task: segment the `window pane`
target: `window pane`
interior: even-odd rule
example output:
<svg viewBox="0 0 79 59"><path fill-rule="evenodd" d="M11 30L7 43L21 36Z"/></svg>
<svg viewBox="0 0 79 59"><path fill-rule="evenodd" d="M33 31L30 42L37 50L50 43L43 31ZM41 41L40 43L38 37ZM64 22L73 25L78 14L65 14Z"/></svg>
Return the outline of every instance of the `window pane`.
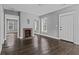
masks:
<svg viewBox="0 0 79 59"><path fill-rule="evenodd" d="M12 32L17 31L17 20L11 19L7 19L7 23L8 29L7 27L8 32Z"/></svg>
<svg viewBox="0 0 79 59"><path fill-rule="evenodd" d="M47 32L47 18L43 18L42 20L41 18L42 28L42 32Z"/></svg>

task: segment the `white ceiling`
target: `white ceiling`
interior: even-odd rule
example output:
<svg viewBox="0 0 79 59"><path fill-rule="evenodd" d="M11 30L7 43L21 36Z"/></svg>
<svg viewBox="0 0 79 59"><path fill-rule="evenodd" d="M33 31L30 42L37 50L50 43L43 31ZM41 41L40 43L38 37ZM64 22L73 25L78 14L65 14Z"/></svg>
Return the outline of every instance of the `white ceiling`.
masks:
<svg viewBox="0 0 79 59"><path fill-rule="evenodd" d="M30 13L37 15L42 15L55 11L65 7L71 6L72 5L64 4L6 4L5 3L4 8L14 9L15 10L22 11Z"/></svg>

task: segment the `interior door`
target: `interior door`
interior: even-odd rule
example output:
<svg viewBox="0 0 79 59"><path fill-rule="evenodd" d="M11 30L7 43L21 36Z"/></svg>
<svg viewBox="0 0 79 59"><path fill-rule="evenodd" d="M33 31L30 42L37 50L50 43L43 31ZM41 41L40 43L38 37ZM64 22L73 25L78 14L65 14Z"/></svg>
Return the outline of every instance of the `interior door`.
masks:
<svg viewBox="0 0 79 59"><path fill-rule="evenodd" d="M73 26L74 14L72 13L65 13L67 14L63 14L59 16L59 38L67 41L73 42Z"/></svg>

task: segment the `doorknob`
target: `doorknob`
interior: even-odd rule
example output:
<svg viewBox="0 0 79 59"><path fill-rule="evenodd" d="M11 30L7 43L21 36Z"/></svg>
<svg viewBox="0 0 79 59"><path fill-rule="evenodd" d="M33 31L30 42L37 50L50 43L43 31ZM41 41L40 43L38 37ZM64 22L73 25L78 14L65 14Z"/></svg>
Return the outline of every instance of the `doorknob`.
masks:
<svg viewBox="0 0 79 59"><path fill-rule="evenodd" d="M62 30L61 28L60 30Z"/></svg>
<svg viewBox="0 0 79 59"><path fill-rule="evenodd" d="M61 26L60 28L62 28Z"/></svg>

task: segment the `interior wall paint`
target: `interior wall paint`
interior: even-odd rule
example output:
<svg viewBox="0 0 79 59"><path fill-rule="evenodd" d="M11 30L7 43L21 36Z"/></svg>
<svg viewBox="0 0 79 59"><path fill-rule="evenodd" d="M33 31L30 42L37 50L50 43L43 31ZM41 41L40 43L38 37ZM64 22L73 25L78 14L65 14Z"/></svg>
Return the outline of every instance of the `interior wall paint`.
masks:
<svg viewBox="0 0 79 59"><path fill-rule="evenodd" d="M47 33L43 33L44 34L48 35L49 36L53 36L58 37L59 35L58 36L59 32L57 31L59 31L58 26L59 28L59 15L65 13L71 12L75 12L74 19L74 24L73 25L74 29L73 34L74 32L73 36L74 35L73 39L75 44L79 44L79 35L78 37L79 33L79 5L72 5L74 6L67 7L57 11L50 13L40 16L40 18L47 17L48 19L47 24L48 28L48 32ZM42 35L42 31L41 33ZM50 15L51 15L51 16L50 17ZM51 27L52 27L52 28L51 29ZM56 33L56 34L55 35L55 33Z"/></svg>
<svg viewBox="0 0 79 59"><path fill-rule="evenodd" d="M77 5L73 5L68 7L55 11L56 12L52 12L44 15L41 15L40 18L41 19L45 17L47 17L47 33L40 32L42 33L40 34L44 34L50 36L57 37L58 39L59 35L59 27L58 29L59 25L59 15L65 13L73 11L76 11L77 8L78 10ZM75 32L75 34L76 34L76 33Z"/></svg>
<svg viewBox="0 0 79 59"><path fill-rule="evenodd" d="M32 33L33 31L32 35L34 35L34 21L35 19L39 19L39 17L33 14L30 14L25 12L21 12L20 17L20 29L21 27L20 32L20 37L23 38L23 28L32 28L33 29ZM30 24L27 23L27 19L29 19L30 20Z"/></svg>
<svg viewBox="0 0 79 59"><path fill-rule="evenodd" d="M0 4L0 53L1 53L3 41L4 41L4 16L3 5Z"/></svg>
<svg viewBox="0 0 79 59"><path fill-rule="evenodd" d="M41 19L45 17L47 18L47 33L41 32L41 34L45 34L51 36L57 37L58 36L57 29L58 21L57 20L58 18L56 13L52 13L45 15L41 16Z"/></svg>

